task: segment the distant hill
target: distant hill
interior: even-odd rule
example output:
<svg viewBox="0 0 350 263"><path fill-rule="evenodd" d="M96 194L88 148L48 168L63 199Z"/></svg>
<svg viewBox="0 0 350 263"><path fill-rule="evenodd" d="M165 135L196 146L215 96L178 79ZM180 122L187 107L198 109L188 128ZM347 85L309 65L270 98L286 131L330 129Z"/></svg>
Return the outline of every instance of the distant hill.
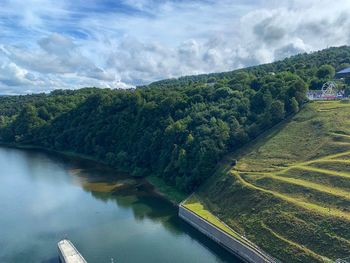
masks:
<svg viewBox="0 0 350 263"><path fill-rule="evenodd" d="M350 65L350 47L338 47L307 54L302 54L273 63L227 72L184 77L160 81L132 90L116 90L89 88L78 90L56 90L49 94L0 97L0 142L21 146L26 145L87 156L139 177L152 177L168 195L179 190L181 194L173 193L179 198L198 189L198 197L206 208L222 219L237 232L247 236L268 252L285 262L321 262L349 256L350 248L350 121L350 104L344 102L326 102L308 103L306 93L308 89L320 89L324 82L333 79L335 72ZM340 84L350 94L350 79Z"/></svg>
<svg viewBox="0 0 350 263"><path fill-rule="evenodd" d="M312 53L299 55L273 63L222 73L183 77L175 80L165 80L132 90L116 90L89 88L78 90L56 90L49 94L0 97L0 136L3 141L20 145L28 144L60 151L68 151L92 157L119 169L123 169L136 176L146 176L151 174L182 191L191 192L197 188L214 173L217 165L225 155L238 149L281 121L298 112L307 101L306 94L308 88L320 88L324 82L333 78L336 70L346 67L350 61L350 47L338 47ZM346 84L346 92L350 94L350 87Z"/></svg>
<svg viewBox="0 0 350 263"><path fill-rule="evenodd" d="M284 262L325 262L339 258L349 257L350 251L350 103L347 101L311 102L295 116L270 130L228 158L227 165L223 167L225 171L211 178L198 192L201 200L209 210L217 215L234 229L244 234L250 239L267 251ZM237 162L236 166L231 166L233 158Z"/></svg>
<svg viewBox="0 0 350 263"><path fill-rule="evenodd" d="M350 66L350 47L346 46L340 47L332 47L324 50L308 53L299 54L276 62L244 68L226 72L186 76L177 78L161 80L150 84L149 87L171 87L184 85L188 85L193 82L205 83L210 82L214 83L234 79L236 78L237 74L244 72L252 74L258 77L260 77L270 72L276 73L286 71L294 73L301 77L306 82L310 85L314 85L314 88L320 88L320 83L318 83L317 72L322 65L332 65L336 71L338 71Z"/></svg>

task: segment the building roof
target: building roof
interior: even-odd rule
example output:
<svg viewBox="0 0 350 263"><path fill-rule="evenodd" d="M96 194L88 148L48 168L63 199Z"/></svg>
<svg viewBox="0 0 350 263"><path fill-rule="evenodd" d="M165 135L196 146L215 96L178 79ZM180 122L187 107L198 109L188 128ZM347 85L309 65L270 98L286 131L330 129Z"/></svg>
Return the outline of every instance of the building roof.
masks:
<svg viewBox="0 0 350 263"><path fill-rule="evenodd" d="M337 74L335 75L340 77L349 75L350 77L350 67L348 68L346 68L336 73Z"/></svg>

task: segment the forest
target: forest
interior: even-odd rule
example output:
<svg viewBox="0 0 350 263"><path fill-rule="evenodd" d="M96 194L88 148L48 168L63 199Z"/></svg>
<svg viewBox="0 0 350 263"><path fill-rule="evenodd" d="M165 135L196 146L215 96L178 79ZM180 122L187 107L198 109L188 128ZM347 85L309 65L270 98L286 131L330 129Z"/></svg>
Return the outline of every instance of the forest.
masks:
<svg viewBox="0 0 350 263"><path fill-rule="evenodd" d="M301 54L273 63L227 72L184 77L159 81L133 89L119 90L88 88L77 90L56 90L48 94L36 94L20 96L0 96L0 142L18 145L29 145L59 151L68 151L92 157L118 169L129 172L134 176L143 177L151 174L162 178L166 183L186 192L193 191L214 172L217 165L225 154L236 150L271 127L299 111L307 101L306 92L310 89L320 89L325 81L333 79L336 71L350 66L350 47L338 47L307 54ZM345 89L349 89L348 85L349 81L345 81Z"/></svg>

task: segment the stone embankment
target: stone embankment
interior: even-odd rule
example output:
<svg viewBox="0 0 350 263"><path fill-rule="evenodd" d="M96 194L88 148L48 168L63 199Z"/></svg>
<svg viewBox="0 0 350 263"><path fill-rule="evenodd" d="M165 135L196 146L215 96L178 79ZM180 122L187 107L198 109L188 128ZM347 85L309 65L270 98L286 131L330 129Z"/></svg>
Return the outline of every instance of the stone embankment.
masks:
<svg viewBox="0 0 350 263"><path fill-rule="evenodd" d="M248 241L244 242L228 234L217 227L180 204L179 207L179 217L181 218L198 230L219 244L233 254L239 257L246 262L253 263L276 263L279 262L261 250L253 244L250 244Z"/></svg>

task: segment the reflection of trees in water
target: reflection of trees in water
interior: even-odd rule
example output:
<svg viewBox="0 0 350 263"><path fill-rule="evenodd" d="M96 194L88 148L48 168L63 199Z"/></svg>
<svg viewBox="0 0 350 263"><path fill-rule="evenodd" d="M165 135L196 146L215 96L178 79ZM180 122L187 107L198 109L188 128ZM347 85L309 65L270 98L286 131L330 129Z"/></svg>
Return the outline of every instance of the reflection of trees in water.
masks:
<svg viewBox="0 0 350 263"><path fill-rule="evenodd" d="M184 234L177 216L177 208L166 199L156 194L151 190L151 186L136 181L132 184L129 184L128 186L110 193L104 193L91 191L87 189L83 190L90 192L93 197L104 202L108 202L110 201L115 202L118 207L129 209L133 212L134 219L137 221L142 221L148 219L161 224L162 226L173 234L178 235Z"/></svg>
<svg viewBox="0 0 350 263"><path fill-rule="evenodd" d="M58 256L54 256L56 257L52 257L52 258L41 261L40 263L60 263L59 258Z"/></svg>
<svg viewBox="0 0 350 263"><path fill-rule="evenodd" d="M177 209L174 205L164 198L156 194L149 189L147 184L143 185L132 185L127 189L123 189L120 191L116 191L112 194L108 193L96 193L92 192L91 194L98 199L105 201L113 201L120 207L128 209L132 209L135 220L141 221L147 219L160 223L161 223L164 228L172 234L177 236L186 235L197 241L211 251L212 251L219 257L222 262L241 263L242 261L235 257L216 243L182 220L177 215Z"/></svg>
<svg viewBox="0 0 350 263"><path fill-rule="evenodd" d="M177 208L169 201L155 193L152 186L144 180L140 179L136 179L124 174L120 174L116 175L115 171L107 168L101 170L101 166L97 167L96 166L89 169L85 169L79 174L92 183L102 182L109 183L107 182L113 183L120 182L124 184L123 186L110 192L95 192L83 187L84 191L88 192L95 198L106 203L112 201L120 208L129 209L133 212L134 219L137 221L150 220L162 224L163 227L172 234L177 236L186 235L197 241L208 249L212 251L219 257L222 262L242 262L216 243L204 235L182 220L177 215ZM55 263L53 262L44 262L47 263Z"/></svg>
<svg viewBox="0 0 350 263"><path fill-rule="evenodd" d="M113 202L119 207L132 211L135 220L139 221L148 220L161 224L164 230L175 236L188 236L208 248L221 258L225 258L225 252L214 243L177 217L177 209L169 202L160 196L155 194L151 186L141 179L134 179L129 176L121 174L115 171L87 161L72 161L71 157L54 156L50 153L47 158L46 155L39 152L31 159L29 150L27 165L27 169L33 177L37 176L41 180L49 178L51 180L56 177L66 183L67 179L71 176L77 177L81 177L92 183L100 182L111 183L119 182L124 184L123 188L119 188L111 192L96 192L86 189L81 185L83 190L87 192L97 199L104 202ZM86 228L85 224L70 224L62 229L50 230L55 232L35 234L32 238L35 242L22 247L18 247L16 251L10 255L1 258L0 262L22 262L25 258L28 262L35 258L40 258L39 263L58 263L58 258L56 256L42 259L42 244L36 242L51 242L53 247L57 241L63 238L65 233L69 233L69 237L81 237ZM225 262L236 262L231 255L230 260L222 260ZM5 247L4 243L0 241L0 248ZM42 172L44 170L50 171L50 173ZM52 160L55 164L50 164ZM41 172L38 173L39 167Z"/></svg>
<svg viewBox="0 0 350 263"><path fill-rule="evenodd" d="M241 260L233 255L225 249L220 246L220 245L197 230L184 221L179 218L176 219L178 220L181 227L182 231L192 238L197 241L209 250L213 252L219 257L221 261L219 262L236 263L244 263Z"/></svg>

